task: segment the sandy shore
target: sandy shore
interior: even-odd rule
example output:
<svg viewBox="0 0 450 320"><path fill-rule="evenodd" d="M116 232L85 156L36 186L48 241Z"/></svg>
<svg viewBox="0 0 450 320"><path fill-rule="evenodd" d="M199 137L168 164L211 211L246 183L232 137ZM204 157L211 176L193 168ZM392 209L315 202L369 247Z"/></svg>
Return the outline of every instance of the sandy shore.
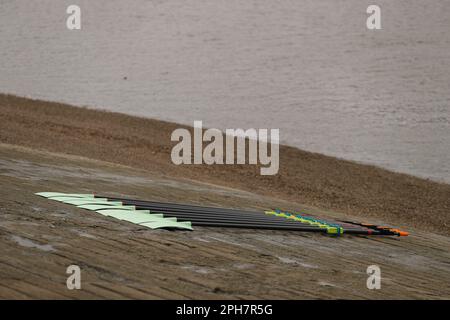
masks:
<svg viewBox="0 0 450 320"><path fill-rule="evenodd" d="M170 140L170 135L173 130L182 126L172 123L128 116L122 114L90 110L62 104L21 98L9 95L0 95L0 142L8 144L19 145L41 150L81 156L137 168L171 177L181 177L252 192L262 196L269 196L312 207L370 219L380 220L403 227L411 227L426 231L431 231L448 235L450 222L450 185L443 184L389 171L372 166L359 164L283 146L280 149L280 170L277 176L259 176L259 168L254 166L194 165L174 166L169 158L173 144Z"/></svg>

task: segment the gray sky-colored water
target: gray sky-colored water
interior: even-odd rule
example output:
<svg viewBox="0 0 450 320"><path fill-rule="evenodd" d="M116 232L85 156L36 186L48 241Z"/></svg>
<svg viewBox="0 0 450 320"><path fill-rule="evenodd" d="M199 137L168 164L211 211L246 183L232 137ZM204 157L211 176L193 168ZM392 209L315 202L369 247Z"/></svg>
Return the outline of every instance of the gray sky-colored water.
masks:
<svg viewBox="0 0 450 320"><path fill-rule="evenodd" d="M73 1L45 0L37 1L0 1L0 92L58 101L178 122L192 125L194 120L203 120L204 126L222 128L279 128L282 142L308 150L372 164L440 181L450 182L450 4L445 0L422 1L417 0L375 1L347 0L309 0L303 1L243 0L183 0L151 1L83 0ZM69 31L66 27L66 7L71 4L80 5L82 12L82 31ZM377 3L381 8L382 30L366 30L366 7Z"/></svg>

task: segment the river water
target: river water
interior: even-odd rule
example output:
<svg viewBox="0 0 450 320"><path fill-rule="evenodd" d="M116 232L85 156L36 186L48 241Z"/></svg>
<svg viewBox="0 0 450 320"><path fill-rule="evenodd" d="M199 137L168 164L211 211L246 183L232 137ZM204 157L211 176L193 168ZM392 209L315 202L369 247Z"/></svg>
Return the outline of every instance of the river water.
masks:
<svg viewBox="0 0 450 320"><path fill-rule="evenodd" d="M56 101L190 124L195 120L203 120L204 126L222 128L279 128L282 142L307 150L377 165L394 170L450 183L450 2L445 0L424 1L420 0L373 1L357 0L238 0L133 0L42 0L38 1L2 0L0 4L0 92ZM69 32L66 27L66 8L72 4L80 5L82 12L82 30ZM366 9L371 3L381 6L382 30L366 30Z"/></svg>

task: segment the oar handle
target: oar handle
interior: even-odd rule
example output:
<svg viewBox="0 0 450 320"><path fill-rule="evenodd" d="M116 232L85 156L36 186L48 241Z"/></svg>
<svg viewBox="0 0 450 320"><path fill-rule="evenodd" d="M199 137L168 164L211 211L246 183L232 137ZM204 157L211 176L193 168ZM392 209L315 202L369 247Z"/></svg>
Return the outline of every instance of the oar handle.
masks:
<svg viewBox="0 0 450 320"><path fill-rule="evenodd" d="M368 223L362 223L351 221L341 221L343 222L362 226L373 229L378 230L385 234L393 234L399 236L407 236L410 234L409 233L396 228L392 228L387 226L379 226L374 224Z"/></svg>

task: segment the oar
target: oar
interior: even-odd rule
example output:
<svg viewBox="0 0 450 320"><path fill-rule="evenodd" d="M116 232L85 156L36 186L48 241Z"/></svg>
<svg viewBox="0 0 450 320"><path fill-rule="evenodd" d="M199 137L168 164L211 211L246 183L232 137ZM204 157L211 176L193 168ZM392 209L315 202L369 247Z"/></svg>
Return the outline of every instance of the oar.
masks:
<svg viewBox="0 0 450 320"><path fill-rule="evenodd" d="M398 229L385 226L380 226L368 223L362 223L351 221L342 221L349 224L351 224L361 226L375 230L379 231L381 234L388 235L404 236L408 236L409 234L408 232L404 231Z"/></svg>
<svg viewBox="0 0 450 320"><path fill-rule="evenodd" d="M231 212L233 213L226 212L202 211L190 210L188 209L184 210L180 209L166 208L158 206L152 206L136 204L133 204L133 206L139 209L151 210L151 211L164 213L165 211L174 215L189 215L193 214L206 216L213 217L224 217L236 219L244 219L264 221L282 222L286 220L279 217L266 215L262 212L257 214L247 214L246 212L238 213Z"/></svg>
<svg viewBox="0 0 450 320"><path fill-rule="evenodd" d="M97 194L96 197L107 198L114 201L122 201L128 203L135 203L141 205L169 208L177 209L192 210L198 211L217 212L241 213L245 212L247 214L261 214L262 210L261 211L245 210L233 209L220 207L202 206L185 204L173 203L161 202L151 201L137 200L124 198L103 196Z"/></svg>
<svg viewBox="0 0 450 320"><path fill-rule="evenodd" d="M162 213L168 216L176 217L180 219L188 219L193 222L193 225L216 226L229 226L233 225L245 227L258 225L270 228L279 225L284 227L289 226L297 227L296 224L303 228L312 229L318 231L339 234L343 232L350 234L373 235L390 235L394 234L392 230L367 228L368 226L351 224L347 222L342 223L332 222L297 213L282 212L287 216L292 215L295 221L290 221L283 218L283 222L280 224L280 220L268 219L263 218L263 212L253 211L249 211L216 207L206 207L194 205L128 199L119 197L95 196L108 198L109 200L120 201L125 205L133 205L140 209L144 209ZM281 218L277 214L276 218Z"/></svg>

